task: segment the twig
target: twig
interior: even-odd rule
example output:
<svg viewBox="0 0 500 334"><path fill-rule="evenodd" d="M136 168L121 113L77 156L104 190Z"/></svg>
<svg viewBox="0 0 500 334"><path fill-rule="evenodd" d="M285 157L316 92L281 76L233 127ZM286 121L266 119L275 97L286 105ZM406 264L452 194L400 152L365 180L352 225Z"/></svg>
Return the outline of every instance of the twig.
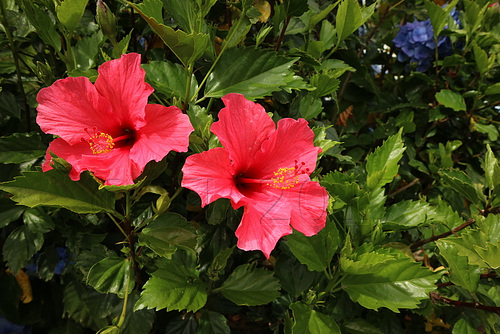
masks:
<svg viewBox="0 0 500 334"><path fill-rule="evenodd" d="M415 179L406 185L396 190L388 195L388 197L393 197L403 191L411 187L416 184L416 183L420 181L420 180L421 179L417 178Z"/></svg>
<svg viewBox="0 0 500 334"><path fill-rule="evenodd" d="M429 238L415 242L410 247L411 250L414 251L423 245L429 243L456 233L457 232L475 223L475 219L469 219L468 221L463 224L452 229L451 230L438 235L433 236Z"/></svg>
<svg viewBox="0 0 500 334"><path fill-rule="evenodd" d="M480 279L493 278L497 278L498 276L496 272L492 272L492 273L481 274L480 277ZM444 287L456 285L452 282L442 282L444 283L439 283L435 285L438 287Z"/></svg>
<svg viewBox="0 0 500 334"><path fill-rule="evenodd" d="M433 291L429 293L430 298L434 303L441 302L456 307L465 307L477 309L489 312L495 313L500 316L500 307L490 306L484 305L477 302L472 303L453 300L442 296L438 293Z"/></svg>
<svg viewBox="0 0 500 334"><path fill-rule="evenodd" d="M287 16L287 17L284 22L283 27L278 38L278 40L275 47L275 51L278 52L284 36L288 25L291 19L291 16Z"/></svg>

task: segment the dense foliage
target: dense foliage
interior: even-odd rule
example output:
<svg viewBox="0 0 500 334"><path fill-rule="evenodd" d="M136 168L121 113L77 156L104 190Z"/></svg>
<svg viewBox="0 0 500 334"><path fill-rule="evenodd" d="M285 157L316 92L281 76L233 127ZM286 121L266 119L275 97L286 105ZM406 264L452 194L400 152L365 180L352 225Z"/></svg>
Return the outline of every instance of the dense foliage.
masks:
<svg viewBox="0 0 500 334"><path fill-rule="evenodd" d="M341 1L303 0L147 0L143 1L35 0L0 0L0 16L0 245L2 249L0 279L0 329L31 333L295 333L496 333L500 332L500 168L498 161L500 117L500 4L490 0ZM225 151L232 139L217 137L212 130L228 93L238 93L262 106L275 123L284 118L305 119L314 133L314 145L321 148L315 170L306 174L328 192L326 227L309 237L296 230L280 239L271 253L243 250L235 233L248 207L236 209L232 197L206 201L180 184L196 166L195 154ZM161 146L162 141L151 142L151 155L137 171L145 170L133 183L109 182L89 160L76 160L67 151L45 156L49 144L66 138L37 119L37 112L47 114L43 90L60 84L59 78L99 88L99 66L130 53L140 54L146 82L154 88L148 102L173 115L149 126L161 132L170 117L189 117L189 148ZM288 140L277 138L275 152L297 154ZM70 96L75 105L87 97L75 89ZM96 143L110 139L101 133L92 135ZM108 147L93 153L108 154L114 144ZM101 121L122 124L106 115Z"/></svg>

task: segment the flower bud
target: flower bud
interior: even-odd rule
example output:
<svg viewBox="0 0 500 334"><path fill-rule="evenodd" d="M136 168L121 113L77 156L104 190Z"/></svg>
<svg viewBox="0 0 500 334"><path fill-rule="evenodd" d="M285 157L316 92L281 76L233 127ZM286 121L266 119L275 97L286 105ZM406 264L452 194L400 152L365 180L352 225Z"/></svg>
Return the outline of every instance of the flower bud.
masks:
<svg viewBox="0 0 500 334"><path fill-rule="evenodd" d="M102 0L98 0L97 3L96 16L97 22L106 37L108 37L113 44L116 42L117 29L116 28L116 18L114 14L110 10L106 3Z"/></svg>

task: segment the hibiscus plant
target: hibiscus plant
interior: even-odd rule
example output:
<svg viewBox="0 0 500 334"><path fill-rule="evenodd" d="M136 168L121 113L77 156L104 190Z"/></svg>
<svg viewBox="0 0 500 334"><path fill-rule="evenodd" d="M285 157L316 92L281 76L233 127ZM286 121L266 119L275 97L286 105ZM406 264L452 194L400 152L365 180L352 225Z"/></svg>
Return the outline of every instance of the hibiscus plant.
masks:
<svg viewBox="0 0 500 334"><path fill-rule="evenodd" d="M500 333L500 62L500 4L491 0L325 0L1 0L0 5L0 249L0 333L227 334L232 333Z"/></svg>

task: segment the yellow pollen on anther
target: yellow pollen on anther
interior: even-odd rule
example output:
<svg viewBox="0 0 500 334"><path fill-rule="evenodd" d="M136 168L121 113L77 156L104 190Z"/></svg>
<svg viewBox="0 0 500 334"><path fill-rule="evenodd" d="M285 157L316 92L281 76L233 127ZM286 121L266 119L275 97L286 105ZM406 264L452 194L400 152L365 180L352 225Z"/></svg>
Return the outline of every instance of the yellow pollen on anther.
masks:
<svg viewBox="0 0 500 334"><path fill-rule="evenodd" d="M272 188L279 189L289 189L295 186L299 182L299 178L298 169L295 167L288 168L279 168L274 174L275 177L271 178L270 182L266 184Z"/></svg>
<svg viewBox="0 0 500 334"><path fill-rule="evenodd" d="M113 138L108 134L100 132L96 133L90 137L87 141L88 142L93 153L96 154L109 153L114 147L115 143L113 142Z"/></svg>

